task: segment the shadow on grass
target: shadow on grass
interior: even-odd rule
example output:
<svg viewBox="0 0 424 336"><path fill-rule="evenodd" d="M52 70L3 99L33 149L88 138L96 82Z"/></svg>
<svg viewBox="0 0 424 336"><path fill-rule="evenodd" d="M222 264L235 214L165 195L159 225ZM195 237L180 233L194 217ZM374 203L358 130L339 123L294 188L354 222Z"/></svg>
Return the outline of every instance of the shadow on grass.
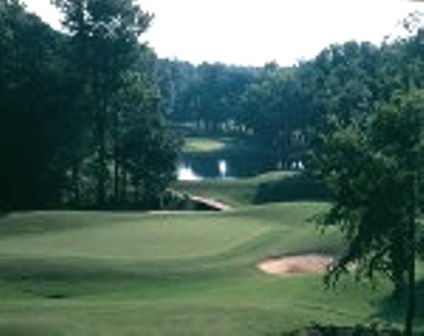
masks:
<svg viewBox="0 0 424 336"><path fill-rule="evenodd" d="M398 330L390 328L381 328L377 326L366 326L362 325L348 326L319 325L318 325L318 324L290 333L285 335L296 336L401 336L402 332Z"/></svg>
<svg viewBox="0 0 424 336"><path fill-rule="evenodd" d="M303 174L296 174L277 181L272 181L261 183L258 188L254 200L254 204L261 204L275 202L306 201L323 201L329 199L329 192L323 184Z"/></svg>
<svg viewBox="0 0 424 336"><path fill-rule="evenodd" d="M337 326L322 324L313 324L292 332L281 335L300 336L381 336L399 336L403 335L402 328L404 322L405 308L404 299L395 297L390 295L374 303L377 312L368 319L370 323L366 325ZM417 282L416 289L416 311L414 323L414 335L419 336L424 336L424 279Z"/></svg>
<svg viewBox="0 0 424 336"><path fill-rule="evenodd" d="M43 336L64 335L63 331L56 328L53 324L51 325L47 322L40 322L22 319L22 320L17 322L15 321L10 322L8 321L0 323L0 335L15 336Z"/></svg>
<svg viewBox="0 0 424 336"><path fill-rule="evenodd" d="M11 212L11 211L0 210L0 219L8 216Z"/></svg>
<svg viewBox="0 0 424 336"><path fill-rule="evenodd" d="M93 223L93 217L88 215L82 216L77 212L51 211L41 211L40 213L27 211L16 211L0 217L0 237L4 238L9 236L13 236L27 234L41 234L45 232L53 232L72 230L85 227L89 225L96 225L97 222ZM104 219L101 223L107 223L113 220L112 216L109 220L106 214L104 214Z"/></svg>
<svg viewBox="0 0 424 336"><path fill-rule="evenodd" d="M398 298L397 299L391 296L384 299L377 304L378 311L373 317L373 318L391 321L399 324L403 324L404 320L405 311L404 310L405 305L403 300ZM416 312L415 325L420 331L420 335L424 335L424 280L420 280L416 286Z"/></svg>

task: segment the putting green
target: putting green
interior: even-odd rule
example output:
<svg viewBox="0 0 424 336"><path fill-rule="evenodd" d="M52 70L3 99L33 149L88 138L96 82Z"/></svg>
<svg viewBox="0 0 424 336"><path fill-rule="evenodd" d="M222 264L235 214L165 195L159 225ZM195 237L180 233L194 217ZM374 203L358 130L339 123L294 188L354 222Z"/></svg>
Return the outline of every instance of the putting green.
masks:
<svg viewBox="0 0 424 336"><path fill-rule="evenodd" d="M194 217L190 214L184 215L173 214L163 215L114 215L116 221L101 223L101 216L92 224L78 225L79 217L74 214L75 226L70 226L65 230L52 230L53 225L49 226L44 223L44 229L25 234L11 235L0 239L0 254L13 256L52 257L83 257L99 259L134 259L140 261L152 260L196 258L222 253L231 249L269 231L269 226L263 224L256 220L230 221L225 217L218 214L208 214ZM26 220L31 221L31 217L26 216ZM48 213L45 218L48 222ZM85 214L81 214L82 220ZM52 220L57 219L53 216Z"/></svg>

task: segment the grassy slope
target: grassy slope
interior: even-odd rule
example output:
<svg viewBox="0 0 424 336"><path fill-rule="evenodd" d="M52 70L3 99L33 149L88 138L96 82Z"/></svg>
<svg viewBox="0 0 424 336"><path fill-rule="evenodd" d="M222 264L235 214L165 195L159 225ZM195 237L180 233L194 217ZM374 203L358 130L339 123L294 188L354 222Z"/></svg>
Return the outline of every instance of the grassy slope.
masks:
<svg viewBox="0 0 424 336"><path fill-rule="evenodd" d="M351 279L344 280L337 291L325 291L319 275L278 278L261 274L254 265L270 255L310 252L332 253L340 249L341 242L334 231L323 236L309 219L327 206L323 203L274 203L251 206L273 200L269 194L273 193L279 198L289 197L286 182L280 183L283 177L290 181L291 174L271 173L266 175L241 181L206 182L178 184L177 188L222 200L236 206L236 210L225 213L146 214L138 213L86 212L41 212L17 213L0 217L0 335L257 335L276 335L313 322L349 324L385 318L398 323L401 315L383 300L389 292L389 286L383 282L379 283L376 291L364 285L355 285ZM424 319L417 322L424 331Z"/></svg>
<svg viewBox="0 0 424 336"><path fill-rule="evenodd" d="M29 213L15 214L1 218L0 261L0 293L2 300L0 311L0 335L249 335L277 334L314 321L341 323L364 321L379 314L378 299L387 294L384 283L377 292L345 281L338 292L324 292L320 276L281 278L265 276L256 270L255 264L269 255L307 251L330 252L338 248L339 242L334 232L322 237L307 219L326 205L317 203L296 203L250 207L227 213L149 215L133 213Z"/></svg>
<svg viewBox="0 0 424 336"><path fill-rule="evenodd" d="M191 181L184 181L176 182L173 187L179 191L201 196L212 198L235 207L241 207L251 205L264 204L276 202L301 201L322 200L326 198L326 193L322 186L300 173L292 172L278 172L276 171L250 178L235 180L206 180L193 182Z"/></svg>

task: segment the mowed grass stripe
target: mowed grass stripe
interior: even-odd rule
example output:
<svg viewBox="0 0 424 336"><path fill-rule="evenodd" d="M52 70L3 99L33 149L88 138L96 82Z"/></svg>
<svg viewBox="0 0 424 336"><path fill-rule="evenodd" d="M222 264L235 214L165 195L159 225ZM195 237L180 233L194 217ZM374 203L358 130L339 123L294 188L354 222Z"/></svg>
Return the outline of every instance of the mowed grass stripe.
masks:
<svg viewBox="0 0 424 336"><path fill-rule="evenodd" d="M157 215L141 216L129 219L125 216L123 221L101 225L76 226L74 230L70 229L63 231L49 230L23 235L10 236L0 239L0 254L12 255L54 257L62 256L112 259L116 258L133 259L141 261L150 260L195 258L222 253L248 241L264 233L270 229L267 225L247 218L236 221L230 221L224 216L211 214L199 216L196 221L195 215L174 215Z"/></svg>
<svg viewBox="0 0 424 336"><path fill-rule="evenodd" d="M320 279L309 278L292 280L283 279L279 281L232 284L221 289L211 281L210 287L200 290L195 287L192 292L182 295L176 290L176 297L146 298L137 296L117 301L106 298L101 301L53 301L35 301L23 304L8 304L8 309L1 308L0 313L5 323L18 320L28 325L33 323L35 327L52 322L51 329L59 331L65 335L98 335L137 335L178 335L262 335L269 334L276 335L315 321L329 322L339 324L367 321L373 308L368 301L364 301L363 297L370 293L374 293L370 298L375 299L381 298L381 292L360 289L336 294L324 292Z"/></svg>

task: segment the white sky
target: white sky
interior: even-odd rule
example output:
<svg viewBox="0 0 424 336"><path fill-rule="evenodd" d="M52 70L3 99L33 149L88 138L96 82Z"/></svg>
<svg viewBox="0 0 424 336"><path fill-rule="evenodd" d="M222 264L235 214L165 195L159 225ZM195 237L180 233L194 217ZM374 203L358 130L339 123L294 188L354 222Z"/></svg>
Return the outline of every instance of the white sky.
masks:
<svg viewBox="0 0 424 336"><path fill-rule="evenodd" d="M155 50L160 57L176 58L196 63L216 61L233 64L261 66L267 62L275 60L281 65L290 65L301 59L308 59L313 57L321 50L330 44L350 40L381 42L384 36L394 32L399 21L414 10L424 11L424 2L413 2L405 0L139 0L142 9L155 14L153 24L144 37ZM53 26L59 27L56 10L49 5L49 0L24 0L30 10L34 11Z"/></svg>

